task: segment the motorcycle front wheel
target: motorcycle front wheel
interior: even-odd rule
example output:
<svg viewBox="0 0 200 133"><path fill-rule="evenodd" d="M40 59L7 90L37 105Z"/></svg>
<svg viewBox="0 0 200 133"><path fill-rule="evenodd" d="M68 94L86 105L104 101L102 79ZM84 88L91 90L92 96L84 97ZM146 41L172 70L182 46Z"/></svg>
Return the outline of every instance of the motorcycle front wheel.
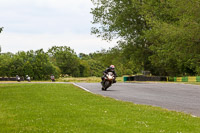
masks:
<svg viewBox="0 0 200 133"><path fill-rule="evenodd" d="M109 88L111 84L109 81L106 81L104 87L105 85L104 89L106 92L107 88Z"/></svg>

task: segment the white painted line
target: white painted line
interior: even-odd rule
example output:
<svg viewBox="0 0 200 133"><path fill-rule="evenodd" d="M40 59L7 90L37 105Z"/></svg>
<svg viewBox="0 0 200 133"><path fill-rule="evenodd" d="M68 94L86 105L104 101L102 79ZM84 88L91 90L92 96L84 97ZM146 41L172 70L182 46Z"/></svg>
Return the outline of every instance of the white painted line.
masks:
<svg viewBox="0 0 200 133"><path fill-rule="evenodd" d="M196 117L198 116L192 115L190 116L195 117Z"/></svg>
<svg viewBox="0 0 200 133"><path fill-rule="evenodd" d="M75 83L72 84L84 90L93 94L96 94L83 87Z"/></svg>

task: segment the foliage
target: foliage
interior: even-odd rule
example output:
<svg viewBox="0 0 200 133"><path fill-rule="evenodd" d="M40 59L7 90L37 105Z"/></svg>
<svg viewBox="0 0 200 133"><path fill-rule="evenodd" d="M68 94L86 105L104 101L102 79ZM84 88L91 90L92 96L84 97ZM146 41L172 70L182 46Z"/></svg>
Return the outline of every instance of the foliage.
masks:
<svg viewBox="0 0 200 133"><path fill-rule="evenodd" d="M200 3L196 0L187 0L177 1L173 0L163 1L152 0L150 1L146 0L143 6L143 13L149 25L151 25L152 29L145 32L145 36L150 43L154 44L149 48L155 53L150 58L151 63L158 68L162 68L161 72L173 76L181 74L182 75L192 75L199 74L199 65L200 47L199 48L200 41L200 37L199 39L200 33L200 7L199 9Z"/></svg>
<svg viewBox="0 0 200 133"><path fill-rule="evenodd" d="M13 54L8 52L9 53L1 54L0 55L0 75L3 77L7 76L11 76L12 71L11 70L12 68L11 67Z"/></svg>
<svg viewBox="0 0 200 133"><path fill-rule="evenodd" d="M76 77L80 76L80 73L79 68L80 64L79 59L74 51L74 49L73 51L70 47L64 46L54 46L48 50L48 53L51 58L51 60L54 64L60 68L61 72L61 74L65 75L68 74L66 75L76 76Z"/></svg>
<svg viewBox="0 0 200 133"><path fill-rule="evenodd" d="M34 58L29 62L33 62L34 66L33 64L33 69L32 69L34 74L34 78L37 79L49 79L50 75L53 74L54 74L57 78L59 74L58 70L50 61L47 53L46 53L41 49L36 51L33 54Z"/></svg>
<svg viewBox="0 0 200 133"><path fill-rule="evenodd" d="M57 78L59 75L59 69L50 62L49 59L48 54L43 51L43 49L41 49L34 52L33 50L26 52L22 51L15 54L9 53L5 53L0 55L0 75L3 77L7 76L8 77L14 77L17 75L18 75L25 78L27 74L28 75L33 78L31 79L38 80L45 79L49 79L50 75L54 73Z"/></svg>
<svg viewBox="0 0 200 133"><path fill-rule="evenodd" d="M3 28L4 27L0 27L0 34L2 32Z"/></svg>
<svg viewBox="0 0 200 133"><path fill-rule="evenodd" d="M80 72L80 77L89 77L90 75L90 70L91 72L90 67L87 61L83 60L80 60L80 64L79 68Z"/></svg>
<svg viewBox="0 0 200 133"><path fill-rule="evenodd" d="M0 34L2 32L3 28L2 26L0 29ZM0 46L0 55L1 53L1 44Z"/></svg>
<svg viewBox="0 0 200 133"><path fill-rule="evenodd" d="M93 23L95 27L92 28L92 33L106 40L111 40L116 37L120 38L119 44L120 50L125 59L123 65L126 65L123 68L131 69L135 73L140 72L143 70L150 70L155 75L169 75L173 76L178 75L193 75L200 74L199 64L200 38L200 4L199 0L183 0L179 1L175 0L127 0L122 0L118 1L114 0L106 1L108 0L91 0L95 6L91 12L94 18ZM126 67L131 65L131 68ZM117 57L115 58L122 59Z"/></svg>
<svg viewBox="0 0 200 133"><path fill-rule="evenodd" d="M142 10L141 6L141 2L137 0L122 0L118 1L114 0L106 1L108 0L92 0L92 1L95 6L96 7L92 9L91 13L92 13L94 18L93 20L93 24L100 24L100 27L93 27L92 29L92 33L97 35L97 36L107 40L111 40L116 37L120 39L118 42L122 52L122 54L127 62L125 64L129 67L129 63L133 65L131 69L135 72L141 72L142 70L146 70L151 69L151 65L148 59L147 58L152 54L151 51L148 46L150 45L143 37L143 32L144 30L148 30L149 28L140 12L140 10ZM119 72L122 73L123 75L123 72Z"/></svg>
<svg viewBox="0 0 200 133"><path fill-rule="evenodd" d="M140 4L137 0L131 1L133 0L119 0L121 1L113 0L92 0L92 1L95 6L95 8L93 8L91 12L93 15L93 24L101 24L100 27L93 27L92 29L92 33L97 34L97 36L101 36L103 39L110 40L116 37L124 38L124 40L131 41L132 38L132 42L138 39L139 38L138 34L141 34L141 30L146 28L143 20L142 17L139 12L140 8L138 5Z"/></svg>

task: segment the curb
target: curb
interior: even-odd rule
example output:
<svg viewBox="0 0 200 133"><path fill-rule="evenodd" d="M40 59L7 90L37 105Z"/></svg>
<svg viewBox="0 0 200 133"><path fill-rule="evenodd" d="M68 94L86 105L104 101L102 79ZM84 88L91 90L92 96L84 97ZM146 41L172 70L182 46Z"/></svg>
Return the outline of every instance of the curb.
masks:
<svg viewBox="0 0 200 133"><path fill-rule="evenodd" d="M82 89L90 93L94 94L96 94L83 87L75 83L73 83L73 85Z"/></svg>

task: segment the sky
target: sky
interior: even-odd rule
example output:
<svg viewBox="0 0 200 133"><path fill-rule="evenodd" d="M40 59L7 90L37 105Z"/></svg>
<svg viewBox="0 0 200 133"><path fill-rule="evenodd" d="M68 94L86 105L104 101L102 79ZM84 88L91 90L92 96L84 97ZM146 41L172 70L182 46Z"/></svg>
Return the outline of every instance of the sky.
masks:
<svg viewBox="0 0 200 133"><path fill-rule="evenodd" d="M91 8L95 7L90 0L0 0L0 27L5 27L0 35L0 45L3 52L10 52L15 53L19 51L37 50L42 48L46 51L53 46L67 46L74 50L77 54L80 53L84 53L86 54L102 50L103 49L107 49L116 45L116 41L108 42L91 34L91 28L93 25L91 24L92 18L92 14L90 14Z"/></svg>

